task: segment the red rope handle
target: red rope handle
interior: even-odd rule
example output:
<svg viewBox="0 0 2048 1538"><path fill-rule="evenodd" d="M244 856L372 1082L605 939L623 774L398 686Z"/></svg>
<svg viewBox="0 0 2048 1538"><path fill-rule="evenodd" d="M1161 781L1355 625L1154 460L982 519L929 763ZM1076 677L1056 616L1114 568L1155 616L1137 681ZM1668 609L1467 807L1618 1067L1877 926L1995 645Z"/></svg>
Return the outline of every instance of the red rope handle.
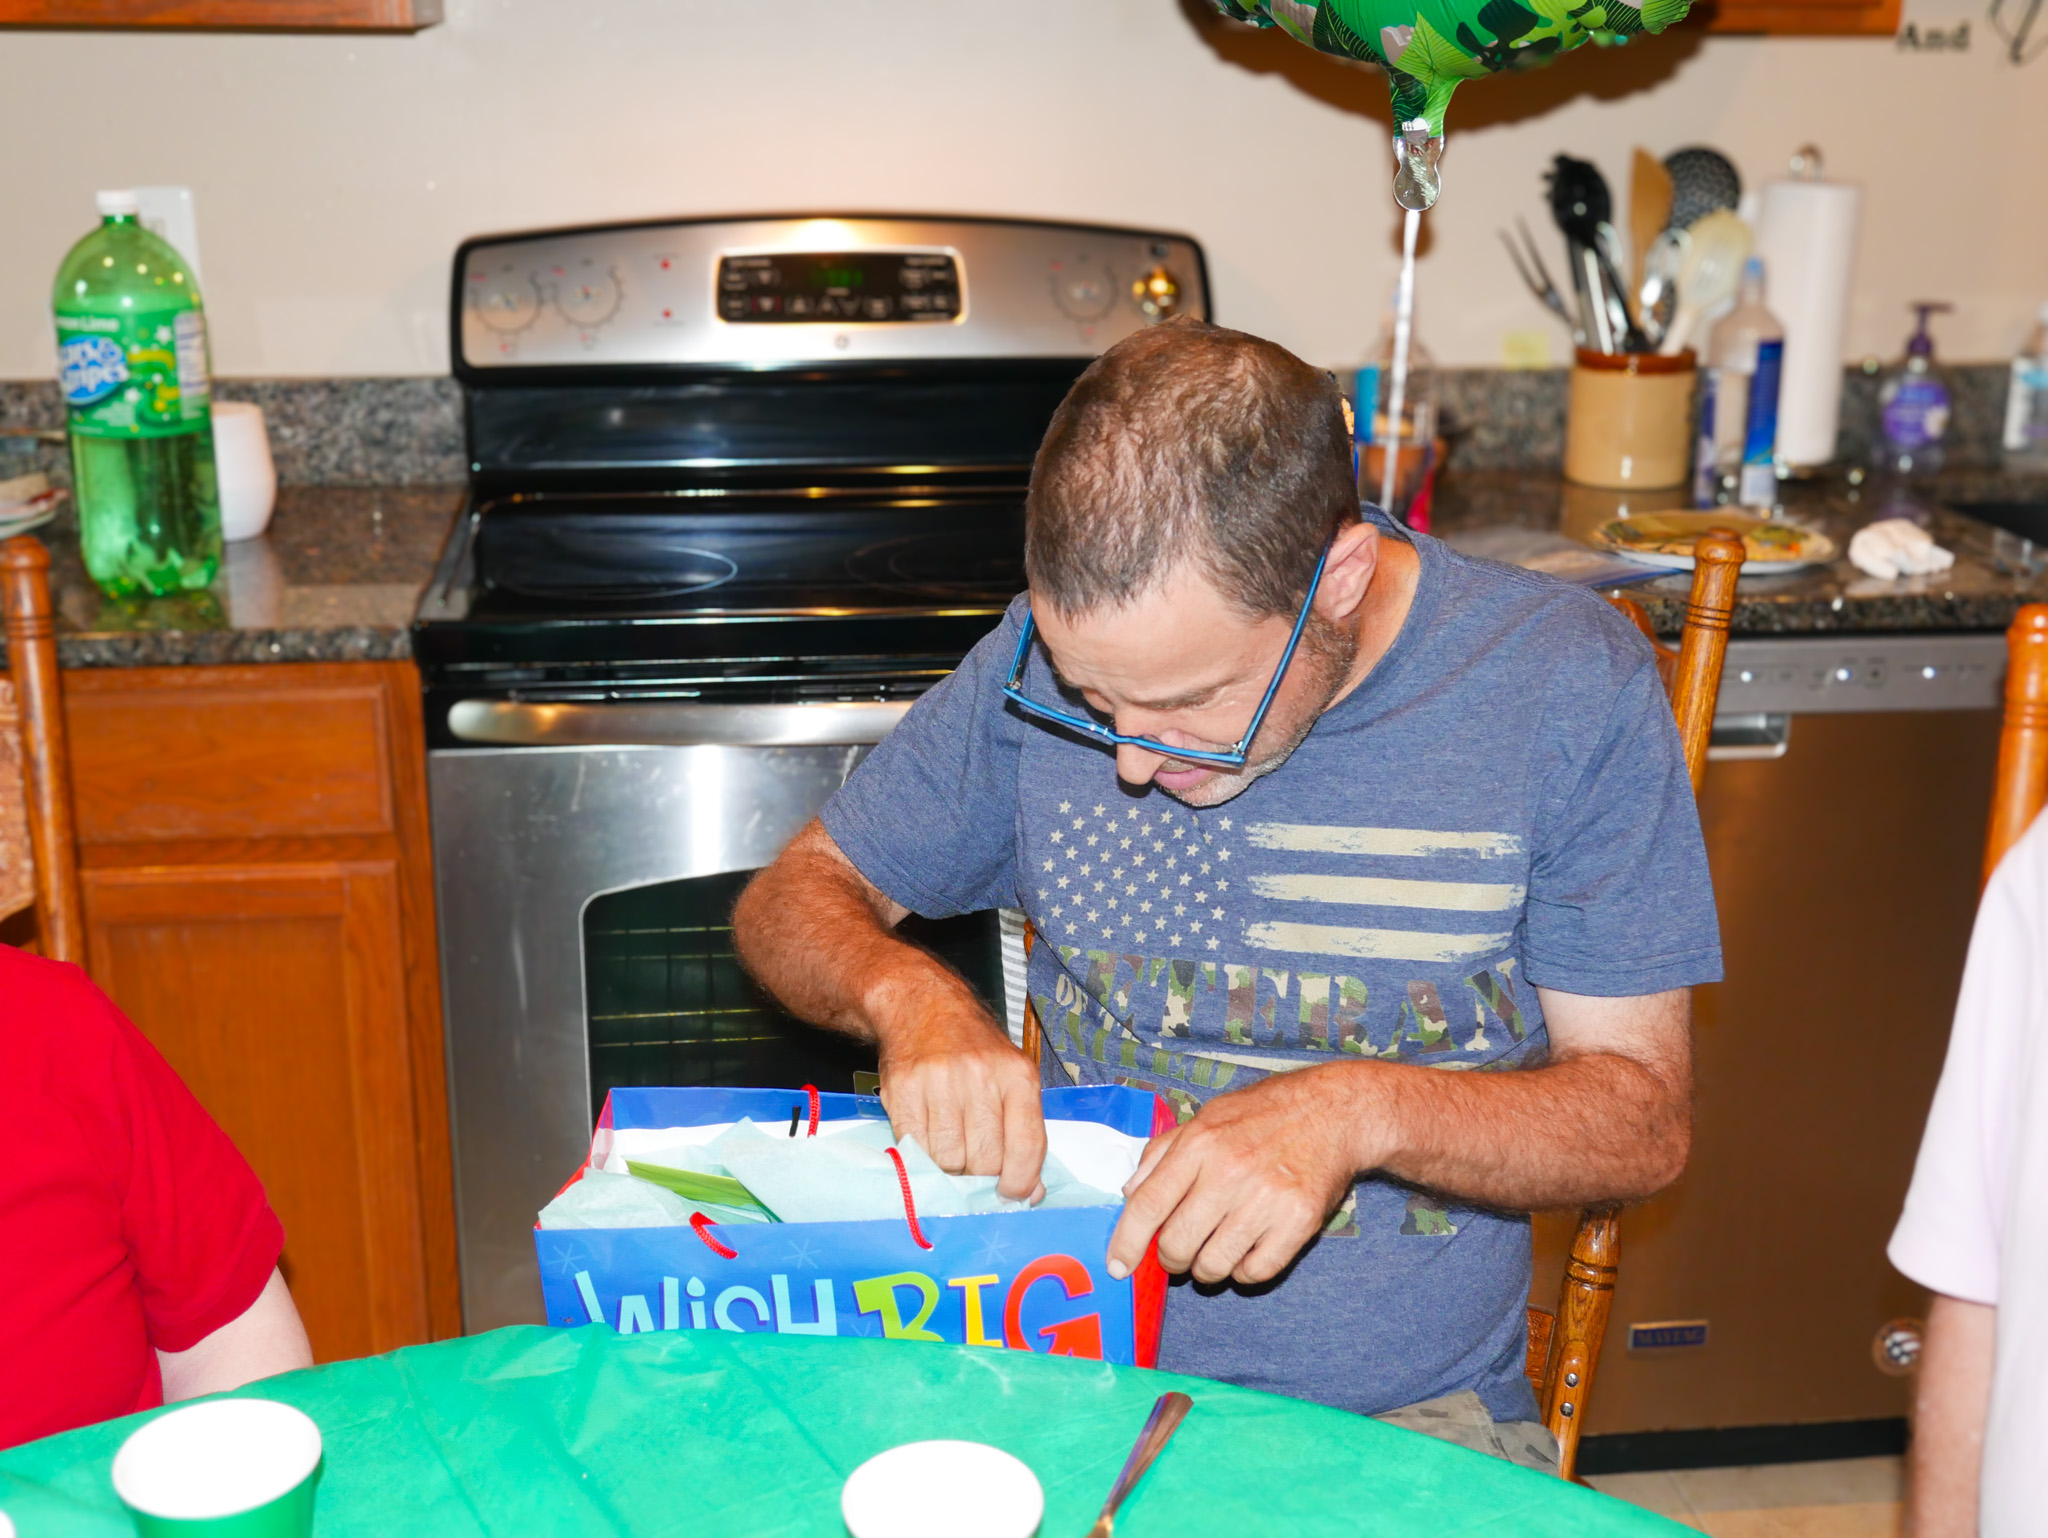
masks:
<svg viewBox="0 0 2048 1538"><path fill-rule="evenodd" d="M725 1259L735 1259L738 1252L717 1239L710 1231L713 1221L701 1212L694 1212L690 1219L690 1226L700 1239L715 1253Z"/></svg>
<svg viewBox="0 0 2048 1538"><path fill-rule="evenodd" d="M808 1096L809 1114L807 1137L816 1137L819 1127L821 1103L819 1090L813 1085L807 1084L801 1087Z"/></svg>
<svg viewBox="0 0 2048 1538"><path fill-rule="evenodd" d="M897 1170L907 1220L911 1235L920 1248L927 1250L934 1248L934 1244L924 1234L919 1224L915 1210L911 1184L902 1157L896 1148L892 1147L886 1150Z"/></svg>

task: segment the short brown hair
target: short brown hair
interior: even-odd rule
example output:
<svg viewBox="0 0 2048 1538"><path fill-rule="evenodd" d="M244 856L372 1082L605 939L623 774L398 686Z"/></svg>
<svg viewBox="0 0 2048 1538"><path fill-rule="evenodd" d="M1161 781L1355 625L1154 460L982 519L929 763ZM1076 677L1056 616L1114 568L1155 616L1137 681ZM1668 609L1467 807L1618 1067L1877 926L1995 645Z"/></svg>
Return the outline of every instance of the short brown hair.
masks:
<svg viewBox="0 0 2048 1538"><path fill-rule="evenodd" d="M1359 516L1349 431L1335 380L1270 341L1184 317L1132 335L1111 348L1084 372L1055 413L1036 457L1027 501L1026 574L1035 600L1071 616L1127 602L1155 588L1180 560L1192 558L1226 599L1253 618L1292 613L1303 599L1315 561L1337 526Z"/></svg>

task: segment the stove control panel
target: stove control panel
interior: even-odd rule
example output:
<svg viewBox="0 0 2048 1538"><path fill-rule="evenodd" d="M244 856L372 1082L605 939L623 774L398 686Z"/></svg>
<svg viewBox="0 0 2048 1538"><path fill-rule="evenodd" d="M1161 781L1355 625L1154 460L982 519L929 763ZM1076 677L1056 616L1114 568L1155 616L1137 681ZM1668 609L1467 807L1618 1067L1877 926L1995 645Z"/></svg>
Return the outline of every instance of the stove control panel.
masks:
<svg viewBox="0 0 2048 1538"><path fill-rule="evenodd" d="M780 253L721 257L718 269L718 315L731 324L867 324L953 322L962 316L959 264L953 253L876 250L864 252Z"/></svg>
<svg viewBox="0 0 2048 1538"><path fill-rule="evenodd" d="M771 368L844 362L1092 356L1133 332L1175 314L1210 315L1205 263L1199 245L1182 235L1116 228L966 218L819 217L691 220L481 238L458 250L454 271L453 326L457 372L474 380L503 369L677 366Z"/></svg>

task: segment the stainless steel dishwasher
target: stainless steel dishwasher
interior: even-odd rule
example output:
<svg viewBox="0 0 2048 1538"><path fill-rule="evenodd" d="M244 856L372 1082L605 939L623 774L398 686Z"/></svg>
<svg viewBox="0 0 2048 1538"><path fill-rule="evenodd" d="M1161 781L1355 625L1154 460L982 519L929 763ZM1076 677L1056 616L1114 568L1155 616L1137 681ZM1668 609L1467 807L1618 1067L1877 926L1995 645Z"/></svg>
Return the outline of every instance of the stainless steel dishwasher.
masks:
<svg viewBox="0 0 2048 1538"><path fill-rule="evenodd" d="M1884 1256L1941 1065L1972 920L1995 759L2005 655L2002 635L1964 634L1741 639L1731 642L1701 806L1726 952L1726 982L1696 991L1696 1128L1690 1169L1670 1191L1624 1215L1617 1296L1587 1426L1588 1436L1823 1423L1882 1423L1905 1412L1911 1384L1876 1345L1887 1324L1923 1315L1925 1294L1891 1269ZM1568 1230L1546 1217L1535 1299L1549 1307Z"/></svg>

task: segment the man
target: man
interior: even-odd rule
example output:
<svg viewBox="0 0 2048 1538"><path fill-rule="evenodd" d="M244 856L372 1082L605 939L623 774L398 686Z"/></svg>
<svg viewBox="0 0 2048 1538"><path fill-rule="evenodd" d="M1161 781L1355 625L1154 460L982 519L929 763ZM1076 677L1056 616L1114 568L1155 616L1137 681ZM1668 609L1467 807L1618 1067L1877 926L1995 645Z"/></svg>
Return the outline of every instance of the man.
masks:
<svg viewBox="0 0 2048 1538"><path fill-rule="evenodd" d="M1971 942L1944 1070L1933 1102L1903 1213L1888 1248L1896 1268L1933 1292L1916 1395L1908 1503L1910 1530L1920 1538L2004 1538L2043 1530L2038 1461L2048 1429L2048 1311L2039 1304L2048 1285L2048 1207L2041 1198L2048 1171L2048 978L2042 969L2048 928L2048 818L2038 819L2000 863L1984 893Z"/></svg>
<svg viewBox="0 0 2048 1538"><path fill-rule="evenodd" d="M277 1265L284 1234L249 1166L138 1030L77 970L0 945L0 1235L5 1235L7 1307L0 1311L0 1448L165 1403L215 1392L312 1363L307 1337Z"/></svg>
<svg viewBox="0 0 2048 1538"><path fill-rule="evenodd" d="M1032 1194L1043 1154L1039 1082L1134 1083L1166 1095L1183 1124L1148 1147L1111 1246L1112 1270L1125 1275L1153 1238L1173 1274L1159 1365L1374 1413L1475 1391L1496 1421L1534 1417L1523 1364L1531 1208L1645 1197L1677 1176L1689 1146L1689 987L1719 977L1718 941L1696 812L1670 711L1644 639L1592 593L1462 556L1358 507L1344 407L1332 380L1267 341L1180 321L1129 338L1089 367L1054 417L1035 464L1027 509L1027 593L954 674L924 697L740 902L734 930L743 960L799 1016L876 1043L891 1121L949 1169L998 1174L1006 1195ZM936 915L1021 906L1038 929L1029 985L1046 1032L1045 1062L1025 1063L961 979L891 932L907 911Z"/></svg>

